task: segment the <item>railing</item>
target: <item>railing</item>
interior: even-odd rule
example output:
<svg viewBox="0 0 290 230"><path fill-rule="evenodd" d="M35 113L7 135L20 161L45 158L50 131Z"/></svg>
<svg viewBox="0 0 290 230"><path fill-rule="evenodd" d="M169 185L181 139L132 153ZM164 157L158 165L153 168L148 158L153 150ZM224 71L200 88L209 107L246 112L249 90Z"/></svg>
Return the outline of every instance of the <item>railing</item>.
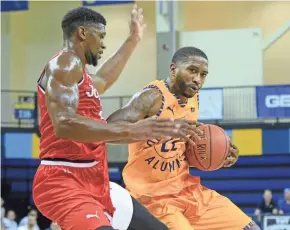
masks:
<svg viewBox="0 0 290 230"><path fill-rule="evenodd" d="M276 118L268 119L259 119L257 115L256 94L256 87L252 86L246 87L229 87L223 89L223 98L222 107L223 119L217 121L213 119L209 123L213 122L223 124L232 123L237 124L237 123L241 124L246 123L246 124L257 123L272 123L289 122L289 120ZM2 127L36 127L38 123L37 94L32 91L2 90L1 91L1 123ZM130 100L131 96L103 96L101 98L103 109L103 115L106 117L123 106ZM33 108L33 111L31 111L26 114L21 110L21 107L26 108ZM15 115L25 117L30 115L32 119L16 119ZM15 114L17 109L18 106L18 114Z"/></svg>

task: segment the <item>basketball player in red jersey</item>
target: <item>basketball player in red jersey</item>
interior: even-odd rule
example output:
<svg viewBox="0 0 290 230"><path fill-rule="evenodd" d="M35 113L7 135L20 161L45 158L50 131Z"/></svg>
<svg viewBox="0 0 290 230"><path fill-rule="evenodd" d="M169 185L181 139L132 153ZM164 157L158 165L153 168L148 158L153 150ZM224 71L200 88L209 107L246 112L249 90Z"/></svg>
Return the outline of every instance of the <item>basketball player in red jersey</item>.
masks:
<svg viewBox="0 0 290 230"><path fill-rule="evenodd" d="M102 15L90 9L83 7L75 8L64 15L62 22L62 26L64 42L63 49L52 58L45 66L38 83L38 95L41 121L40 122L40 154L41 164L35 176L33 186L33 197L36 205L42 214L60 226L64 230L97 230L154 229L167 229L167 227L156 219L123 189L115 184L110 185L109 178L105 142L128 141L138 141L150 138L171 137L178 137L189 141L188 135L196 135L197 130L192 121L174 121L170 119L157 120L153 118L134 123L108 124L102 116L102 109L99 96L115 82L142 36L144 28L142 10L134 6L131 18L129 37L115 54L98 69L96 76L89 76L85 69L85 64L96 65L105 47L104 43L106 20Z"/></svg>

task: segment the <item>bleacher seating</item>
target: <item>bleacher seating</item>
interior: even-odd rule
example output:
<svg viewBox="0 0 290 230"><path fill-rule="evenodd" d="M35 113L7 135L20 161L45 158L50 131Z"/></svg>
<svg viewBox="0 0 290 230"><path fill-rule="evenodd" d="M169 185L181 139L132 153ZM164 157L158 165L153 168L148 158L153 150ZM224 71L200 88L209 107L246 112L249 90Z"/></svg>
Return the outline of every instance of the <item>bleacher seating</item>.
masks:
<svg viewBox="0 0 290 230"><path fill-rule="evenodd" d="M193 168L189 171L192 175L201 176L203 185L216 190L230 199L247 213L252 214L257 205L262 200L262 194L264 189L270 189L273 191L274 199L281 198L283 189L290 186L290 155L276 155L268 156L257 156L241 157L236 165L231 168L225 168L212 172L204 172ZM11 192L25 196L29 196L32 203L31 193L33 178L39 164L39 160L33 159L3 159L1 168L2 174L2 180L11 185ZM118 183L122 183L121 167L114 166L109 168L110 179Z"/></svg>

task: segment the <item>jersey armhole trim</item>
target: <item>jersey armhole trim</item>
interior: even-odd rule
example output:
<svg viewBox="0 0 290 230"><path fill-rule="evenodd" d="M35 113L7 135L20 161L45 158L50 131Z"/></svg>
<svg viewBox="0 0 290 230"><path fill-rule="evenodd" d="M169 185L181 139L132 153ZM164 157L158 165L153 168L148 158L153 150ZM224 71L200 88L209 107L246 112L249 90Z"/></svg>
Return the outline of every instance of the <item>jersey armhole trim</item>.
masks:
<svg viewBox="0 0 290 230"><path fill-rule="evenodd" d="M165 102L165 98L162 92L159 87L158 87L155 85L149 85L144 88L145 89L156 89L161 93L162 97L162 103L159 110L156 115L159 116L160 116L161 112L162 113L164 106Z"/></svg>
<svg viewBox="0 0 290 230"><path fill-rule="evenodd" d="M43 77L45 72L45 68L44 68L37 82L37 84L40 90L44 95L45 93L45 89L44 88L40 83Z"/></svg>
<svg viewBox="0 0 290 230"><path fill-rule="evenodd" d="M78 82L78 86L80 86L84 81L84 76L82 76L82 79Z"/></svg>

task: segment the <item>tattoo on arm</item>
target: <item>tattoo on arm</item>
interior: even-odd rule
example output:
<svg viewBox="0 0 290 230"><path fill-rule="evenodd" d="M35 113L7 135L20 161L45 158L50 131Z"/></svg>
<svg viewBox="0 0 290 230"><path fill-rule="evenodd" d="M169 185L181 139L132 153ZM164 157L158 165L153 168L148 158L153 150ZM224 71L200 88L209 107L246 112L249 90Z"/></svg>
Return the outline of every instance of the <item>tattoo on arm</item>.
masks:
<svg viewBox="0 0 290 230"><path fill-rule="evenodd" d="M109 123L114 122L131 122L133 123L145 118L153 116L157 114L161 106L162 100L162 96L158 89L146 89L134 95L130 101L124 107L110 115L108 119L107 120Z"/></svg>

